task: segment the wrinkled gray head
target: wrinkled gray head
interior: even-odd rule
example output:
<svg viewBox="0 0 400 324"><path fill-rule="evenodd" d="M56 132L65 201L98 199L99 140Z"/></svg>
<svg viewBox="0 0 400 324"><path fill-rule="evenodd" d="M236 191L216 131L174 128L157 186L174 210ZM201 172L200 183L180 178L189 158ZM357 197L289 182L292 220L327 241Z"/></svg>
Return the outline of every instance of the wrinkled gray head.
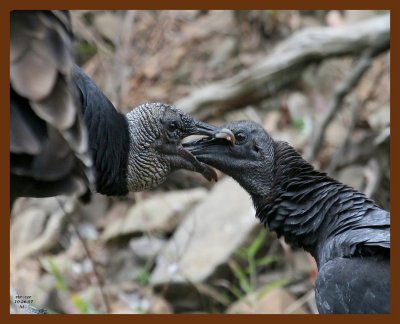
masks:
<svg viewBox="0 0 400 324"><path fill-rule="evenodd" d="M139 191L154 188L165 180L169 173L177 169L186 169L201 173L209 180L216 179L215 171L211 168L197 161L195 157L181 146L181 140L186 137L192 135L203 135L212 136L221 129L198 120L172 106L160 103L146 103L135 108L126 115L130 134L130 144L128 162L127 186L129 191Z"/></svg>
<svg viewBox="0 0 400 324"><path fill-rule="evenodd" d="M261 125L251 121L240 121L226 124L223 127L231 130L235 137L234 144L222 138L205 139L190 143L186 148L195 155L198 160L208 164L220 170L226 174L232 177L247 191L252 195L260 195L265 196L269 195L273 179L274 157L274 149L273 140L263 128Z"/></svg>

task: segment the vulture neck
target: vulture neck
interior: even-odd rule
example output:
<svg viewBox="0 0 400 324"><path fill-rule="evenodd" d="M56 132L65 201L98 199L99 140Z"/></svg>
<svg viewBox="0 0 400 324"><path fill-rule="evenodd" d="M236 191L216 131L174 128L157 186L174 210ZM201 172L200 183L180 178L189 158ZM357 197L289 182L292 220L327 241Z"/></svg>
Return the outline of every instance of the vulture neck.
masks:
<svg viewBox="0 0 400 324"><path fill-rule="evenodd" d="M272 230L277 232L278 236L283 236L290 245L302 247L313 255L319 265L331 258L338 251L349 254L355 253L347 238L349 223L363 222L354 217L354 213L362 214L378 208L362 194L316 170L307 162L290 146L286 142L274 142L275 150L274 180L271 193L268 197L252 197L257 211L257 217ZM326 255L327 243L336 247L329 250L332 255Z"/></svg>
<svg viewBox="0 0 400 324"><path fill-rule="evenodd" d="M102 194L112 196L122 196L128 194L127 181L127 171L128 155L130 144L130 139L127 120L124 115L116 111L114 107L109 105L101 107L96 107L96 109L85 109L85 119L89 134L89 141L96 172L96 191Z"/></svg>
<svg viewBox="0 0 400 324"><path fill-rule="evenodd" d="M128 155L127 178L127 184L128 190L133 192L147 190L154 188L158 184L164 181L170 170L169 163L167 163L163 156L154 149L154 144L161 137L161 133L157 126L158 125L160 116L154 113L145 107L141 106L134 109L126 115L128 125L130 140L130 146Z"/></svg>
<svg viewBox="0 0 400 324"><path fill-rule="evenodd" d="M113 105L97 86L79 67L75 65L73 79L79 93L84 117L87 128L89 139L89 144L93 159L96 176L96 190L100 193L106 195L119 196L128 194L127 183L127 167L128 155L130 144L130 139L127 120L125 116L117 111Z"/></svg>

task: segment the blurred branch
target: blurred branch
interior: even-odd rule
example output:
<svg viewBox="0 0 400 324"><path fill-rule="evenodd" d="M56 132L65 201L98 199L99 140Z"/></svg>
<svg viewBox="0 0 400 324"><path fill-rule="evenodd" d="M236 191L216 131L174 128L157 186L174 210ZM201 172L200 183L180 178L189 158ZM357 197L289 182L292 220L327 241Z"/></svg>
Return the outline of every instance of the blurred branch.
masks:
<svg viewBox="0 0 400 324"><path fill-rule="evenodd" d="M362 108L365 107L368 102L373 99L376 94L376 86L380 81L387 71L385 67L376 74L374 78L370 84L367 94L362 100L355 96L352 103L351 108L352 112L351 119L351 124L349 125L345 139L342 144L336 152L326 170L328 174L331 174L336 171L336 170L343 161L343 156L345 156L351 145L351 138L356 125L359 119L359 114ZM372 153L375 151L371 151L371 155Z"/></svg>
<svg viewBox="0 0 400 324"><path fill-rule="evenodd" d="M110 314L111 310L108 299L105 293L104 288L104 283L102 279L97 270L95 262L92 256L89 248L87 245L85 240L81 235L76 225L71 221L70 224L76 235L83 247L87 256L87 257L90 261L93 272L93 274L96 279L97 285L99 289L102 298L106 313Z"/></svg>
<svg viewBox="0 0 400 324"><path fill-rule="evenodd" d="M346 135L344 140L340 147L336 151L334 155L331 159L330 163L326 170L328 174L333 173L336 169L346 152L350 145L352 136L356 125L359 119L359 114L361 110L365 103L365 99L362 103L357 96L352 97L351 110L351 121L349 126L348 126Z"/></svg>
<svg viewBox="0 0 400 324"><path fill-rule="evenodd" d="M304 69L311 64L321 61L326 58L347 55L356 55L369 49L373 48L376 55L390 47L390 20L389 15L383 15L366 21L341 28L323 27L314 27L296 33L291 37L277 46L273 52L261 62L248 69L243 71L232 77L209 85L178 101L176 105L187 112L196 115L201 118L207 118L215 114L217 107L219 112L232 109L257 102L268 97L285 88L298 79Z"/></svg>
<svg viewBox="0 0 400 324"><path fill-rule="evenodd" d="M69 219L70 224L78 239L81 243L89 260L90 261L93 272L93 274L96 279L97 285L99 289L105 308L106 313L110 313L112 311L111 310L108 299L104 291L104 283L102 279L97 270L96 265L94 259L91 254L90 250L85 240L80 233L77 227L71 219ZM67 215L67 213L64 208L64 206L57 196L56 199L59 205L61 210Z"/></svg>
<svg viewBox="0 0 400 324"><path fill-rule="evenodd" d="M305 304L315 296L315 293L314 288L308 292L298 299L293 303L287 307L286 308L283 312L283 314L292 314L296 312L298 310Z"/></svg>
<svg viewBox="0 0 400 324"><path fill-rule="evenodd" d="M122 23L119 37L117 39L116 49L117 49L114 59L114 78L113 82L114 88L113 94L114 93L116 98L112 98L115 103L117 107L120 107L123 99L126 95L129 90L129 78L132 72L132 68L129 63L130 57L130 49L131 43L133 36L133 25L135 17L135 10L127 10Z"/></svg>
<svg viewBox="0 0 400 324"><path fill-rule="evenodd" d="M305 158L310 161L315 160L324 139L327 128L335 116L342 107L343 101L347 94L349 94L359 82L364 74L371 66L373 57L377 54L375 48L372 48L365 51L353 69L335 91L324 116L323 117L317 128L311 144L305 154Z"/></svg>

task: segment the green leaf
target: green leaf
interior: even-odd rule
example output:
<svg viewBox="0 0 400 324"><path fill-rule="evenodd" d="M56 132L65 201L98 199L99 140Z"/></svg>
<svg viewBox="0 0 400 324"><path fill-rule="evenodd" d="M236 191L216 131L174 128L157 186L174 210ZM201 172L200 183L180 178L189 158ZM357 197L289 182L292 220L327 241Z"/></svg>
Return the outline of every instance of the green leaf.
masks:
<svg viewBox="0 0 400 324"><path fill-rule="evenodd" d="M256 266L265 266L270 264L276 262L278 258L275 256L266 256L262 258L256 260Z"/></svg>
<svg viewBox="0 0 400 324"><path fill-rule="evenodd" d="M290 281L287 279L283 278L281 279L277 279L273 281L258 292L257 297L257 299L261 299L262 298L267 294L273 290L277 288L281 287L288 283Z"/></svg>
<svg viewBox="0 0 400 324"><path fill-rule="evenodd" d="M57 289L64 292L68 291L68 288L65 280L61 272L51 258L48 258L48 262L50 266L50 270L51 272L54 276L56 280L56 285L55 285Z"/></svg>
<svg viewBox="0 0 400 324"><path fill-rule="evenodd" d="M148 285L150 281L150 277L151 275L149 269L146 267L141 267L139 270L138 274L135 279L139 285L144 286Z"/></svg>
<svg viewBox="0 0 400 324"><path fill-rule="evenodd" d="M264 242L266 238L266 231L262 230L261 230L258 235L257 237L251 244L248 248L247 250L249 255L254 257L257 253L261 247Z"/></svg>
<svg viewBox="0 0 400 324"><path fill-rule="evenodd" d="M294 119L292 122L293 127L300 131L304 129L305 127L305 122L303 118L296 118L298 119Z"/></svg>
<svg viewBox="0 0 400 324"><path fill-rule="evenodd" d="M91 308L90 304L83 299L78 295L72 295L71 298L71 300L74 305L80 312L81 313L87 314L91 312Z"/></svg>
<svg viewBox="0 0 400 324"><path fill-rule="evenodd" d="M248 258L248 253L247 249L242 247L243 248L239 248L235 253L235 255L239 257L243 260L247 260Z"/></svg>
<svg viewBox="0 0 400 324"><path fill-rule="evenodd" d="M232 294L237 298L235 299L241 299L244 295L245 297L245 293L241 292L238 288L239 287L233 286L231 287L229 288L231 289L229 289Z"/></svg>
<svg viewBox="0 0 400 324"><path fill-rule="evenodd" d="M239 284L241 288L244 292L248 293L252 291L250 282L249 281L245 273L240 267L237 262L233 261L235 260L230 260L228 263L228 264L235 276L239 281Z"/></svg>

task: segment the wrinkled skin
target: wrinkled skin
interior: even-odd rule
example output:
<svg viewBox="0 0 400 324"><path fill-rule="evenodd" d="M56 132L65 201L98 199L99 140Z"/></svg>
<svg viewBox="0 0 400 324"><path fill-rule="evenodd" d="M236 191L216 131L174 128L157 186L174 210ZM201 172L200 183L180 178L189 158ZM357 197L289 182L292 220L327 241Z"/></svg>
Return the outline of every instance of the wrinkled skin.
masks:
<svg viewBox="0 0 400 324"><path fill-rule="evenodd" d="M272 138L269 137L260 125L246 121L227 123L221 130L211 138L207 138L192 142L184 146L200 161L206 163L220 170L235 179L244 188L251 194L258 195L268 195L272 183L273 155Z"/></svg>
<svg viewBox="0 0 400 324"><path fill-rule="evenodd" d="M129 191L136 191L150 189L162 183L171 172L178 169L184 169L197 172L201 174L208 180L217 180L217 175L215 170L203 163L198 161L181 143L184 138L193 135L203 135L212 137L222 130L212 125L196 120L191 116L171 106L159 103L150 103L139 106L126 115L129 129L131 142L129 151L127 183Z"/></svg>

